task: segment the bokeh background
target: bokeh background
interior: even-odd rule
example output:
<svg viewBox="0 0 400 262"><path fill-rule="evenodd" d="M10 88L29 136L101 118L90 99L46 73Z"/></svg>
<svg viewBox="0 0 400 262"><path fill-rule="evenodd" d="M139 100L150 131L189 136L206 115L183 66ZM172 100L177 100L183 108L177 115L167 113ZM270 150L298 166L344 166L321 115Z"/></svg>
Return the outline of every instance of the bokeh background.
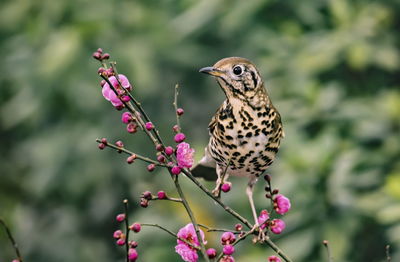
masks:
<svg viewBox="0 0 400 262"><path fill-rule="evenodd" d="M52 261L123 261L123 250L115 246L111 233L119 227L113 217L123 210L122 199L129 198L132 221L159 223L175 231L189 221L180 205L156 202L146 209L138 208L140 192L164 190L173 195L173 185L165 171L147 172L143 163L127 166L124 157L110 150L99 151L94 139L106 136L111 142L121 138L132 151L150 156L154 155L153 148L142 134L128 135L120 121L120 115L101 95L97 73L98 63L90 57L95 48L102 47L118 62L119 72L126 74L134 85L134 95L140 100L166 140L172 143L174 116L172 104L174 84L181 84L180 105L186 109L182 124L189 141L197 150L196 159L200 158L208 137L207 123L224 98L214 79L198 73L198 69L227 56L241 56L251 59L260 69L273 102L281 113L286 135L277 160L270 170L274 185L292 200L292 209L286 217L287 231L273 239L296 261L328 261L321 243L325 238L330 241L335 261L385 261L385 245L392 245L392 261L400 261L400 57L399 49L400 7L399 1L335 0L249 0L167 0L163 1L83 0L2 0L0 12L0 128L1 132L0 187L0 214L9 224L19 244L26 261L35 262ZM147 228L133 237L139 242L140 261L181 261L174 251L175 241L165 233ZM186 180L182 179L185 191L200 221L213 226L232 227L236 222ZM234 190L223 197L226 202L251 220L251 215L244 192L246 181L233 178ZM237 261L265 261L273 252L267 247L253 246L249 240L239 246L235 255ZM15 255L2 229L0 235L0 261L11 261ZM256 190L256 202L259 209L268 207L263 191L264 182L260 182ZM207 234L209 244L219 247L219 235Z"/></svg>

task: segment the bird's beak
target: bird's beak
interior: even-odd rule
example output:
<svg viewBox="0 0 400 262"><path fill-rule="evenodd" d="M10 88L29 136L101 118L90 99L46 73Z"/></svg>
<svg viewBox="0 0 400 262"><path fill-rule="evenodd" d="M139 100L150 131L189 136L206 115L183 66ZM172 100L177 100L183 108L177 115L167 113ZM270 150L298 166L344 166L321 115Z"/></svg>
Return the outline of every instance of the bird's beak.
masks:
<svg viewBox="0 0 400 262"><path fill-rule="evenodd" d="M213 76L218 77L222 76L223 73L224 72L214 67L204 67L199 70L199 72L209 74Z"/></svg>

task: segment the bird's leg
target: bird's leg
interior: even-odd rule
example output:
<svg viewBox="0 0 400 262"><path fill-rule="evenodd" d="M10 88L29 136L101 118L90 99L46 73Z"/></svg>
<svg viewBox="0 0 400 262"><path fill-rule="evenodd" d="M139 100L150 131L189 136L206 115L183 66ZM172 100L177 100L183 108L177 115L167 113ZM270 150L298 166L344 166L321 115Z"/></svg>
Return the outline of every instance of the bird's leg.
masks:
<svg viewBox="0 0 400 262"><path fill-rule="evenodd" d="M216 186L214 190L212 192L214 196L220 198L221 191L221 187L225 182L228 179L229 175L227 172L229 165L225 167L218 165L217 166L216 170L218 178L216 181Z"/></svg>
<svg viewBox="0 0 400 262"><path fill-rule="evenodd" d="M260 226L258 222L258 218L254 202L253 197L253 192L256 181L257 183L257 179L256 177L252 177L249 181L246 189L246 193L249 199L250 206L251 208L255 223L254 222L254 226L252 230L258 230L259 232L258 238L255 240L258 241L264 242L265 238L265 236L264 232L260 227Z"/></svg>

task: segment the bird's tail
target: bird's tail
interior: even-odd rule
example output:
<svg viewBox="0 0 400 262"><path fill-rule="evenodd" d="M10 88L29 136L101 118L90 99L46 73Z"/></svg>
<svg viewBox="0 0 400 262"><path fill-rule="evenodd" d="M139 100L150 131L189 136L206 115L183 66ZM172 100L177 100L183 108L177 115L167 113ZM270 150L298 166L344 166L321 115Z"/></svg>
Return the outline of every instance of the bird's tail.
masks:
<svg viewBox="0 0 400 262"><path fill-rule="evenodd" d="M200 163L199 163L191 169L191 173L196 177L201 177L209 181L216 181L217 179L216 167L211 167L203 165Z"/></svg>

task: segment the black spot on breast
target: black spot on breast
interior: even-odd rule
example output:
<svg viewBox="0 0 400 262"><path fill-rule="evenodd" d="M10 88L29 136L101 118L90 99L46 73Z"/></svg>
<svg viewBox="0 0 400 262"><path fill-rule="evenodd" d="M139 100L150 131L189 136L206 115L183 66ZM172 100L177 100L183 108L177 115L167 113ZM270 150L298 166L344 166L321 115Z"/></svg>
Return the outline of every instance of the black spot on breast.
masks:
<svg viewBox="0 0 400 262"><path fill-rule="evenodd" d="M248 132L247 134L246 132L246 137L250 138L250 136L251 138L253 134L251 133L253 132Z"/></svg>
<svg viewBox="0 0 400 262"><path fill-rule="evenodd" d="M245 141L241 141L240 144L241 146L247 144L249 142Z"/></svg>
<svg viewBox="0 0 400 262"><path fill-rule="evenodd" d="M255 143L255 145L256 147L260 145L259 143Z"/></svg>
<svg viewBox="0 0 400 262"><path fill-rule="evenodd" d="M235 156L239 156L240 154L240 153L236 151L237 152L235 152L231 155Z"/></svg>
<svg viewBox="0 0 400 262"><path fill-rule="evenodd" d="M243 135L238 135L237 137L240 139L244 137Z"/></svg>
<svg viewBox="0 0 400 262"><path fill-rule="evenodd" d="M231 140L233 140L233 137L228 135L227 137L226 135L226 139Z"/></svg>

